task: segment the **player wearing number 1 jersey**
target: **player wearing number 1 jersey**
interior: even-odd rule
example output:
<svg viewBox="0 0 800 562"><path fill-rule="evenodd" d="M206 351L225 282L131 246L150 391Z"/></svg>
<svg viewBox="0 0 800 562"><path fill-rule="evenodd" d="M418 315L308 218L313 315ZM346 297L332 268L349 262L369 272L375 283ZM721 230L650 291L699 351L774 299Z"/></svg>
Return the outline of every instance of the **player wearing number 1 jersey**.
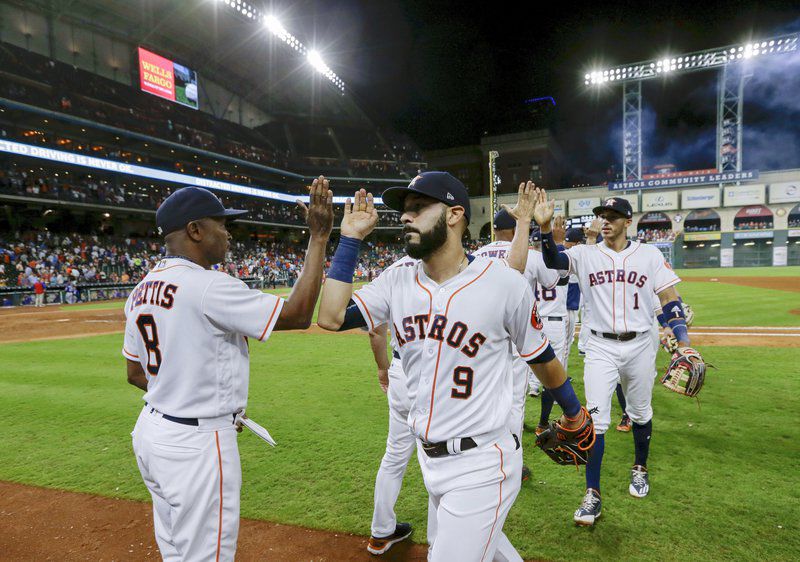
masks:
<svg viewBox="0 0 800 562"><path fill-rule="evenodd" d="M414 267L395 268L353 293L352 280L361 240L373 230L378 217L371 199L363 190L357 192L352 210L347 204L341 227L341 238L322 293L318 319L319 326L331 330L386 324L395 334L406 375L410 406L408 422L417 439L417 455L435 515L435 534L429 534L431 562L492 560L499 549L516 554L502 532L504 521L520 489L522 458L519 438L506 428L512 400L512 349L516 349L554 393L565 412L564 424L571 430L586 425L588 418L542 332L529 286L520 274L491 260L466 255L461 241L471 213L465 185L446 172L423 172L407 187L385 190L382 202L401 213L407 255L420 260Z"/></svg>
<svg viewBox="0 0 800 562"><path fill-rule="evenodd" d="M288 300L247 288L242 281L210 268L224 259L231 239L224 222L246 212L225 208L215 195L199 187L184 187L168 197L157 210L156 224L165 238L167 254L132 291L125 305L126 325L122 354L127 360L127 381L145 391L143 408L132 433L134 451L141 474L153 500L153 519L158 546L164 560L218 561L234 559L238 534L241 469L233 416L246 407L249 377L249 345L266 341L273 330L308 328L320 289L325 248L332 226L332 195L323 177L312 185L307 221L311 235L303 270Z"/></svg>
<svg viewBox="0 0 800 562"><path fill-rule="evenodd" d="M656 247L626 240L626 231L632 220L632 207L626 199L612 197L593 210L602 220L603 242L592 246L582 244L559 253L550 231L554 204L541 194L534 215L542 230L545 263L551 268L568 269L578 277L581 291L591 311L585 327L590 333L586 348L584 379L587 404L596 421L597 436L586 471L587 490L581 505L573 516L578 525L592 525L601 512L600 473L604 450L604 435L610 424L611 402L618 380L622 385L627 402L626 411L633 424L635 458L628 492L635 497L645 497L650 489L647 464L652 428L652 411L651 403L654 374L655 351L651 337L656 298L674 317L669 321L682 345L688 345L688 335L684 318L674 286L680 281Z"/></svg>

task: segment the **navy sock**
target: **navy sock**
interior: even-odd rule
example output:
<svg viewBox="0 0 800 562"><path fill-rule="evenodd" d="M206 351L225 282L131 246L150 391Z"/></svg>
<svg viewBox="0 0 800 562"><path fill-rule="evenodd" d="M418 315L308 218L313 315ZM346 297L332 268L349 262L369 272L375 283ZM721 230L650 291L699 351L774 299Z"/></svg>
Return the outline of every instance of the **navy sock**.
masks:
<svg viewBox="0 0 800 562"><path fill-rule="evenodd" d="M633 436L635 448L635 460L634 464L646 467L647 460L649 452L650 441L652 430L652 419L645 424L641 425L634 422L633 424Z"/></svg>
<svg viewBox="0 0 800 562"><path fill-rule="evenodd" d="M544 389L541 395L541 410L539 422L539 425L543 426L547 425L551 414L554 402L554 398L548 389Z"/></svg>
<svg viewBox="0 0 800 562"><path fill-rule="evenodd" d="M597 434L586 468L586 487L600 491L600 476L602 460L604 452L604 434Z"/></svg>
<svg viewBox="0 0 800 562"><path fill-rule="evenodd" d="M616 387L616 394L620 405L625 415L626 405L626 401L621 384L618 383Z"/></svg>

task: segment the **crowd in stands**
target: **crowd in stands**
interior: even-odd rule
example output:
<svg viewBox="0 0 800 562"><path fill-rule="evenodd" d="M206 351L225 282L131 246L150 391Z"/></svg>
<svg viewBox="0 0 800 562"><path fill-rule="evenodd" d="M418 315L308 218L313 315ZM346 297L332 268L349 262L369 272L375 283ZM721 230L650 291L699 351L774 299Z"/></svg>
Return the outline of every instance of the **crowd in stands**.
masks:
<svg viewBox="0 0 800 562"><path fill-rule="evenodd" d="M8 77L0 83L0 96L59 112L201 149L284 170L298 170L317 165L324 154L293 154L285 146L271 140L270 136L253 129L160 99L127 85L5 43L0 51L0 62ZM392 152L376 143L376 150L340 164L334 160L333 169L362 176L366 170L371 175L384 177L413 176L422 159L420 153L409 140L392 142ZM340 136L344 151L348 152L347 133Z"/></svg>
<svg viewBox="0 0 800 562"><path fill-rule="evenodd" d="M800 228L800 216L792 215L791 214L788 218L788 227L791 228Z"/></svg>
<svg viewBox="0 0 800 562"><path fill-rule="evenodd" d="M716 232L720 230L720 225L718 221L717 222L689 223L690 222L685 223L684 230L686 232Z"/></svg>
<svg viewBox="0 0 800 562"><path fill-rule="evenodd" d="M42 168L27 168L11 163L0 167L0 193L82 203L155 210L174 188L132 180L100 176L96 173L55 172ZM248 220L270 223L300 225L304 223L294 203L284 203L274 200L232 195L220 191L219 196L227 206L249 210ZM381 207L379 226L399 226L399 214ZM342 205L335 205L335 211L338 217L343 211Z"/></svg>
<svg viewBox="0 0 800 562"><path fill-rule="evenodd" d="M670 229L661 229L645 228L643 229L639 229L637 233L637 240L644 242L674 242L676 235L674 231Z"/></svg>
<svg viewBox="0 0 800 562"><path fill-rule="evenodd" d="M750 220L738 222L735 223L734 228L736 230L759 230L772 229L774 224L772 218L763 218L765 219Z"/></svg>

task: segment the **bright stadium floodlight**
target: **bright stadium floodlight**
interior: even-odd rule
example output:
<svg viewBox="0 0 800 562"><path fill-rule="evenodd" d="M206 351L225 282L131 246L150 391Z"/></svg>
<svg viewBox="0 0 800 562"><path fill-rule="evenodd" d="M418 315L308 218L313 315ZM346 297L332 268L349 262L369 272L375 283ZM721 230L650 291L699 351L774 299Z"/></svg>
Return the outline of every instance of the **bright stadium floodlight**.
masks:
<svg viewBox="0 0 800 562"><path fill-rule="evenodd" d="M283 26L279 20L274 15L270 14L263 18L263 23L267 30L294 50L305 56L313 68L323 75L329 80L344 94L345 84L331 69L324 61L319 53L315 50L307 50L305 46Z"/></svg>
<svg viewBox="0 0 800 562"><path fill-rule="evenodd" d="M795 33L787 35L725 47L695 52L679 56L663 56L658 59L605 69L593 70L584 75L584 84L589 85L600 85L609 81L640 80L655 78L660 75L714 68L745 59L750 59L766 55L797 51L800 46L800 34Z"/></svg>

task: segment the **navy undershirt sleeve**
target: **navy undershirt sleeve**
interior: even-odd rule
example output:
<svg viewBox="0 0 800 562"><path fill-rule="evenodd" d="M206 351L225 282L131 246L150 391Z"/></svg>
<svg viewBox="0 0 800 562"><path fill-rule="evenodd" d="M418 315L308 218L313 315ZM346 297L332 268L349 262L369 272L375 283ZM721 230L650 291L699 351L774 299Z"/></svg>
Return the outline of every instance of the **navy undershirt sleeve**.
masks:
<svg viewBox="0 0 800 562"><path fill-rule="evenodd" d="M351 299L346 310L343 322L338 331L343 331L358 328L363 328L367 327L367 323L360 310L353 300Z"/></svg>
<svg viewBox="0 0 800 562"><path fill-rule="evenodd" d="M569 259L565 253L559 251L555 243L551 232L549 233L542 233L542 252L545 265L550 269L569 270Z"/></svg>

